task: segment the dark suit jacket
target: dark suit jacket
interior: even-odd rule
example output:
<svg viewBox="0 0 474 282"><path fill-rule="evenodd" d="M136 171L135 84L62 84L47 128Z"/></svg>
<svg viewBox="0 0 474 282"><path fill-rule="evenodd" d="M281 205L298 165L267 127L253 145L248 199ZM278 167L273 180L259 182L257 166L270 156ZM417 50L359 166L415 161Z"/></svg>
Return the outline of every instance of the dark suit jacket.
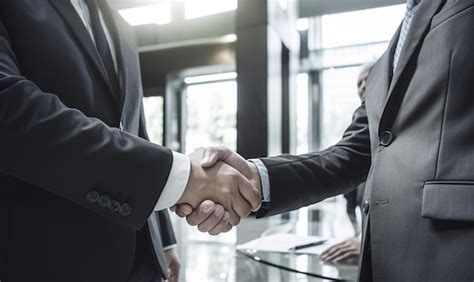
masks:
<svg viewBox="0 0 474 282"><path fill-rule="evenodd" d="M79 281L83 282L106 281L121 282L128 278L134 257L137 235L141 232L146 233L149 249L154 251L154 267L163 269L166 275L162 246L173 244L175 240L166 211L155 214L149 218L167 180L172 162L172 151L147 142L142 107L142 90L137 52L129 29L120 17L109 10L104 11L117 48L121 93L113 93L92 41L78 15L69 0L1 0L0 5L0 249L0 278L2 282L31 281ZM117 129L121 120L125 131Z"/></svg>
<svg viewBox="0 0 474 282"><path fill-rule="evenodd" d="M271 215L295 209L347 191L367 178L365 198L366 207L360 280L367 281L372 277L374 281L472 281L474 277L474 35L474 0L453 1L423 0L414 18L396 70L392 75L393 55L399 32L395 35L388 50L376 64L367 82L366 103L357 109L354 120L339 143L325 151L301 156L285 156L262 159L269 171L271 187L271 206L266 215Z"/></svg>

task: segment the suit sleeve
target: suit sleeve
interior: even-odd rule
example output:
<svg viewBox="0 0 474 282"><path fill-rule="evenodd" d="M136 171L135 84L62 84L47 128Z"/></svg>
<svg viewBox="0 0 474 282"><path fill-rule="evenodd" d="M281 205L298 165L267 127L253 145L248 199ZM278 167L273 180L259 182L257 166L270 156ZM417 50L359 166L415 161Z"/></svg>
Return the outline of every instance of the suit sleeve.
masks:
<svg viewBox="0 0 474 282"><path fill-rule="evenodd" d="M169 216L169 212L165 209L166 210L154 211L155 215L157 215L160 228L160 234L162 239L163 247L166 248L171 246L177 244L177 242L172 224ZM142 105L139 128L139 136L149 141L149 137L146 128L146 121L144 113L143 104Z"/></svg>
<svg viewBox="0 0 474 282"><path fill-rule="evenodd" d="M56 95L43 92L32 82L22 76L8 38L8 34L0 18L0 171L22 180L88 209L111 220L130 228L139 229L151 213L167 180L172 163L172 151L108 126L99 120L85 116L82 112L64 105ZM119 208L127 206L124 211Z"/></svg>
<svg viewBox="0 0 474 282"><path fill-rule="evenodd" d="M339 143L323 151L296 156L286 155L261 159L268 171L270 186L271 202L269 207L258 212L256 217L269 216L297 209L304 206L315 203L330 197L348 192L364 181L367 176L371 161L370 150L370 140L367 116L364 102L355 112L350 126L346 130L342 139Z"/></svg>

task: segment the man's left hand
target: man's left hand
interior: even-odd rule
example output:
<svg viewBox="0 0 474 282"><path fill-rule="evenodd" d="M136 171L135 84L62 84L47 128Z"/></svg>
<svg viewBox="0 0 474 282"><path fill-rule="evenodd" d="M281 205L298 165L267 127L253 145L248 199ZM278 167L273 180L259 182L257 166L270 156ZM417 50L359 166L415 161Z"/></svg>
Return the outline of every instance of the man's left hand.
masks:
<svg viewBox="0 0 474 282"><path fill-rule="evenodd" d="M180 260L176 253L174 249L170 249L165 251L166 262L167 264L169 275L169 279L166 281L171 282L178 282L179 280L179 276L180 272L181 264Z"/></svg>

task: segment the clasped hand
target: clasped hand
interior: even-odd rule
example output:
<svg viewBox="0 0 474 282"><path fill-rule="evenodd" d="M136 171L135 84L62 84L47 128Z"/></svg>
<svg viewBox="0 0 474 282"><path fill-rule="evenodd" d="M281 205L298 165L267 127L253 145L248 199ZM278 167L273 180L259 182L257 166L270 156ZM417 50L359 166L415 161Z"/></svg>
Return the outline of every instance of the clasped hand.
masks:
<svg viewBox="0 0 474 282"><path fill-rule="evenodd" d="M222 232L226 232L239 223L241 218L246 217L253 211L260 209L261 199L260 177L254 164L248 162L239 155L224 147L212 147L204 149L200 147L189 156L191 161L191 171L187 186L182 196L177 203L171 210L176 212L178 216L185 217L190 225L197 225L200 231L216 235Z"/></svg>

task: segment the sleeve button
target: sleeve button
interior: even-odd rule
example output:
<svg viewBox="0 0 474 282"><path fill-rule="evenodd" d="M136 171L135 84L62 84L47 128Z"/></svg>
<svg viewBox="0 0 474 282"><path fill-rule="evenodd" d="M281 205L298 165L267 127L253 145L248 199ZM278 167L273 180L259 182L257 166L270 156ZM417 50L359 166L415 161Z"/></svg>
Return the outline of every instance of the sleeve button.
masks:
<svg viewBox="0 0 474 282"><path fill-rule="evenodd" d="M129 216L131 214L132 210L132 206L126 203L122 204L119 210L119 214L123 216Z"/></svg>
<svg viewBox="0 0 474 282"><path fill-rule="evenodd" d="M108 207L110 204L112 200L111 199L108 195L104 195L100 196L100 197L98 201L98 204L103 207Z"/></svg>
<svg viewBox="0 0 474 282"><path fill-rule="evenodd" d="M120 209L121 205L118 201L112 200L109 207L111 211L112 210L114 212L118 212Z"/></svg>
<svg viewBox="0 0 474 282"><path fill-rule="evenodd" d="M87 193L87 197L86 197L89 202L94 203L98 201L100 197L100 194L96 191L91 191Z"/></svg>
<svg viewBox="0 0 474 282"><path fill-rule="evenodd" d="M394 136L392 132L390 131L385 131L381 134L380 139L380 145L387 147L388 146L393 142L394 138Z"/></svg>
<svg viewBox="0 0 474 282"><path fill-rule="evenodd" d="M369 211L369 201L367 200L365 201L364 201L362 209L365 214L367 215Z"/></svg>

